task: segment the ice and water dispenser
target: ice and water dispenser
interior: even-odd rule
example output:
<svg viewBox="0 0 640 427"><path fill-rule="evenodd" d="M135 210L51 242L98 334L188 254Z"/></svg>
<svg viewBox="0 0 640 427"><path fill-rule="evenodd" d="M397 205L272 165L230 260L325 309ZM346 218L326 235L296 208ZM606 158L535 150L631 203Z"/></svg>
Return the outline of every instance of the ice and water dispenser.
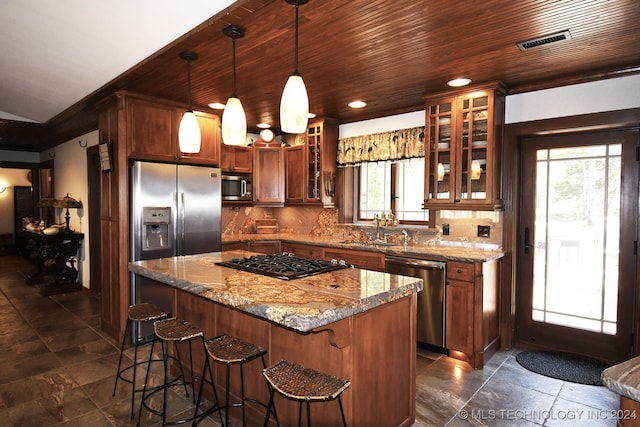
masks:
<svg viewBox="0 0 640 427"><path fill-rule="evenodd" d="M171 207L143 207L143 234L142 238L143 246L142 251L150 251L167 249L171 248L172 244L170 231L171 217Z"/></svg>

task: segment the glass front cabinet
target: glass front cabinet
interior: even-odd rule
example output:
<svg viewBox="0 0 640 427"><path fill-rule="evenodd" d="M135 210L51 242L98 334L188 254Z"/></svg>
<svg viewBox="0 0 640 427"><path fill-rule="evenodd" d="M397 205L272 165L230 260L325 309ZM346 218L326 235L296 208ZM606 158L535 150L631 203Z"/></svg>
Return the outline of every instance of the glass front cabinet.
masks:
<svg viewBox="0 0 640 427"><path fill-rule="evenodd" d="M434 209L494 210L503 208L500 198L500 155L504 118L505 89L500 83L490 87L482 87L466 91L462 93L437 96L427 98L426 113L426 131L425 192L424 209Z"/></svg>
<svg viewBox="0 0 640 427"><path fill-rule="evenodd" d="M331 207L335 206L337 169L336 161L337 155L338 125L334 119L325 118L309 121L306 137L300 139L296 138L302 144L295 144L285 148L286 204L316 204L325 207Z"/></svg>

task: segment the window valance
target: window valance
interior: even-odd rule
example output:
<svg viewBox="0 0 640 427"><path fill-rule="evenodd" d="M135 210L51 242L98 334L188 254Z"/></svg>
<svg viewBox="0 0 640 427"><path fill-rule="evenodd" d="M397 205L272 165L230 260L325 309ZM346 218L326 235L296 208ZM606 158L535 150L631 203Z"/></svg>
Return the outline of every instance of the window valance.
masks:
<svg viewBox="0 0 640 427"><path fill-rule="evenodd" d="M425 138L425 127L419 127L374 134L351 137L339 139L338 144L338 164L341 167L354 166L364 162L372 162L412 158L425 156L424 140Z"/></svg>

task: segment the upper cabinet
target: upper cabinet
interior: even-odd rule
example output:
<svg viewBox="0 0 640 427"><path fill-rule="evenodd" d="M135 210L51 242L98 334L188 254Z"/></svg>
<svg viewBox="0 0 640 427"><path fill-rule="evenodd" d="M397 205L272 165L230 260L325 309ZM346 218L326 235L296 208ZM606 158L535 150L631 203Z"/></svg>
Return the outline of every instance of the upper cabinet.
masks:
<svg viewBox="0 0 640 427"><path fill-rule="evenodd" d="M221 159L220 166L223 172L246 173L252 173L253 167L253 153L251 147L243 146L235 146L222 144L221 153Z"/></svg>
<svg viewBox="0 0 640 427"><path fill-rule="evenodd" d="M504 122L504 111L505 89L500 83L494 85L469 89L463 93L427 98L426 113L425 209L493 210L502 208L499 185L501 145Z"/></svg>
<svg viewBox="0 0 640 427"><path fill-rule="evenodd" d="M220 161L220 120L217 115L198 111L194 112L200 125L201 137L201 152L190 154L180 152L178 140L178 131L180 122L185 109L170 103L155 99L131 94L127 94L121 98L124 102L124 111L126 119L126 139L129 156L137 159L212 165L218 165Z"/></svg>
<svg viewBox="0 0 640 427"><path fill-rule="evenodd" d="M279 144L272 146L262 146L256 143L253 148L253 182L254 204L258 205L279 206L283 206L285 197L284 194L284 165L283 150Z"/></svg>
<svg viewBox="0 0 640 427"><path fill-rule="evenodd" d="M337 121L327 118L312 121L308 124L306 138L296 138L297 144L285 148L286 204L305 204L320 205L324 207L334 207L336 199L337 155L338 127Z"/></svg>

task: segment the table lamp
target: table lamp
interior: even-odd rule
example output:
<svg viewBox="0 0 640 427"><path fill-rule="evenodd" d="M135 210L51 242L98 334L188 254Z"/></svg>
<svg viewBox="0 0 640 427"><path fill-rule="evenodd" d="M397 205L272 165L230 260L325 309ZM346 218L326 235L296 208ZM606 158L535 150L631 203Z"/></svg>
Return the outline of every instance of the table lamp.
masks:
<svg viewBox="0 0 640 427"><path fill-rule="evenodd" d="M69 196L68 192L67 195L61 199L53 201L53 207L58 208L66 208L65 221L66 219L66 232L70 232L69 222L70 220L69 208L82 208L83 206L81 201L78 201Z"/></svg>

